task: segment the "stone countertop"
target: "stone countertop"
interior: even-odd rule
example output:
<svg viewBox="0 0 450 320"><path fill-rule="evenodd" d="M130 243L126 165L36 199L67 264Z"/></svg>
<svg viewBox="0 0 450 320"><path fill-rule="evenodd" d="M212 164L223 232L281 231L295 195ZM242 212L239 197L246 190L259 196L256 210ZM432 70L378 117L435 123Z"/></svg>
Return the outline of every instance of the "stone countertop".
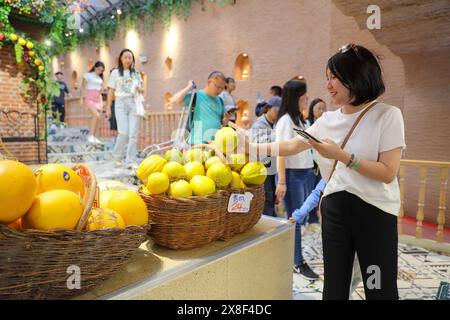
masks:
<svg viewBox="0 0 450 320"><path fill-rule="evenodd" d="M287 231L294 226L285 220L263 216L256 226L252 229L242 234L237 235L228 241L217 241L199 248L188 250L173 250L161 247L155 244L150 240L142 244L136 253L123 268L116 273L110 278L89 292L74 299L126 299L134 294L149 290L186 273L190 272L233 253Z"/></svg>

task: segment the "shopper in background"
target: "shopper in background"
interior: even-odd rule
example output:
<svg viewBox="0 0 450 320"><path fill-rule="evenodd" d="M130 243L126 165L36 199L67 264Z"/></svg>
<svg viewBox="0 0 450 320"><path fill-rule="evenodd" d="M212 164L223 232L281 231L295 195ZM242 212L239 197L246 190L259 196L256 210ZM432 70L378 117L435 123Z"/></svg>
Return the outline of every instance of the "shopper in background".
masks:
<svg viewBox="0 0 450 320"><path fill-rule="evenodd" d="M65 97L66 93L70 98L71 96L68 87L64 80L64 74L61 72L56 72L55 75L60 88L60 92L58 96L55 96L52 102L52 111L53 121L60 124L60 128L62 129L64 128L65 114ZM55 131L57 127L54 122L50 129Z"/></svg>
<svg viewBox="0 0 450 320"><path fill-rule="evenodd" d="M196 92L193 98L192 114L189 115L189 124L190 136L189 140L191 145L206 143L214 140L215 133L225 124L229 121L231 114L225 111L224 103L220 95L225 88L226 84L226 79L223 73L218 71L214 71L209 75L206 86L203 89ZM179 106L184 105L185 107L189 106L193 92L194 85L194 81L189 81L187 86L172 97L170 101L171 105Z"/></svg>
<svg viewBox="0 0 450 320"><path fill-rule="evenodd" d="M326 105L324 101L320 98L316 98L310 103L308 117L308 125L310 126L314 124L314 122L318 120L326 110ZM320 227L318 213L318 207L316 207L311 209L307 219L308 225L307 227L309 231L316 232L320 232ZM322 178L316 161L314 161L314 173L316 176L314 185L318 185Z"/></svg>
<svg viewBox="0 0 450 320"><path fill-rule="evenodd" d="M236 121L236 110L237 112L234 96L233 98L232 93L236 88L236 84L234 79L230 77L226 77L226 83L225 88L220 95L223 101L225 108L225 112L229 112L231 116L230 115L230 119L234 124Z"/></svg>
<svg viewBox="0 0 450 320"><path fill-rule="evenodd" d="M277 161L278 177L276 192L278 199L284 199L287 217L291 217L295 209L299 208L314 188L315 176L313 172L313 160L312 153L308 150L288 157L279 156ZM305 79L288 81L284 86L281 106L276 127L276 140L279 142L288 141L296 137L297 133L293 129L305 129L307 123L301 112L307 105L307 87ZM318 276L303 259L302 251L301 230L301 224L296 222L295 231L295 237L294 272L298 273L307 279L314 280L318 278Z"/></svg>
<svg viewBox="0 0 450 320"><path fill-rule="evenodd" d="M135 97L143 92L142 81L140 74L135 68L135 58L133 52L128 49L123 49L120 54L118 60L118 67L111 72L108 83L109 93L108 91L107 114L108 119L112 116L112 112L111 108L113 95L115 98L115 113L117 121L118 131L118 136L114 151L115 165L118 167L123 166L123 161L126 168L136 168L137 146L137 138L139 127L139 117L137 114L137 107L135 101Z"/></svg>
<svg viewBox="0 0 450 320"><path fill-rule="evenodd" d="M88 73L84 74L81 86L80 95L80 105L86 107L91 114L90 129L90 133L88 137L88 143L102 143L96 136L103 109L103 102L102 93L104 80L103 77L105 66L103 62L97 61Z"/></svg>
<svg viewBox="0 0 450 320"><path fill-rule="evenodd" d="M281 97L271 97L267 103L263 110L263 115L255 120L251 128L253 141L260 143L274 142L276 139L276 133L274 128L281 105ZM270 216L276 217L275 206L276 195L275 192L276 187L275 176L277 172L276 167L276 157L269 157L265 158L259 159L268 169L268 175L264 185L265 193L265 202L263 214Z"/></svg>

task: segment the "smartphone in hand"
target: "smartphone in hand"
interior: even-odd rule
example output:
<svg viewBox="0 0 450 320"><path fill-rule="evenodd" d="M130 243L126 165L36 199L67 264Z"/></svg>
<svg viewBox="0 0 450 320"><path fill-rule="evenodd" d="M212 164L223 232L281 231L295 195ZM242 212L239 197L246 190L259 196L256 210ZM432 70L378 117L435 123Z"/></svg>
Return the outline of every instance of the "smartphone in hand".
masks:
<svg viewBox="0 0 450 320"><path fill-rule="evenodd" d="M310 134L304 130L300 129L294 128L294 131L298 134L304 138L308 140L313 140L318 143L323 143L320 140L314 137Z"/></svg>

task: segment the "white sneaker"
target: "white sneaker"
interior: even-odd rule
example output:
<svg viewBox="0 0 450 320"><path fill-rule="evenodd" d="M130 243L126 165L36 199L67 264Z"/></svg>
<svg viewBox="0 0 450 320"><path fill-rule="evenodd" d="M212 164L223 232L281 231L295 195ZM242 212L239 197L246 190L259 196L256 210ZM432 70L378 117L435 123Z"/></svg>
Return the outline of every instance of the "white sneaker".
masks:
<svg viewBox="0 0 450 320"><path fill-rule="evenodd" d="M61 124L60 127L60 129L65 129L65 125L63 124Z"/></svg>
<svg viewBox="0 0 450 320"><path fill-rule="evenodd" d="M114 168L122 168L123 166L123 165L122 161L117 161L119 160L115 161L114 162Z"/></svg>
<svg viewBox="0 0 450 320"><path fill-rule="evenodd" d="M97 144L96 139L93 135L89 135L88 138L88 142L92 144L96 144L96 142Z"/></svg>
<svg viewBox="0 0 450 320"><path fill-rule="evenodd" d="M94 136L95 143L100 144L103 142Z"/></svg>
<svg viewBox="0 0 450 320"><path fill-rule="evenodd" d="M135 163L127 163L125 167L128 169L135 171L138 169L138 165Z"/></svg>

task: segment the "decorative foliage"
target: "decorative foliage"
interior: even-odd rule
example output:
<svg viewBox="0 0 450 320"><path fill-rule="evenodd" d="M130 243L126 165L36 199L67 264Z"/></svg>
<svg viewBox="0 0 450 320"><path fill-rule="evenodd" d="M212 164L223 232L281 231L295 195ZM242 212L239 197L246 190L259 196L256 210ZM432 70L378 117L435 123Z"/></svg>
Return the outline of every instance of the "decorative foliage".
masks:
<svg viewBox="0 0 450 320"><path fill-rule="evenodd" d="M59 87L57 82L53 78L50 62L51 56L65 52L70 49L75 47L77 39L75 35L71 37L66 37L64 33L67 29L67 23L70 13L55 0L0 0L0 47L4 45L11 46L15 52L16 60L19 66L23 66L27 65L30 68L25 73L20 88L25 99L36 99L37 104L40 111L48 110L51 106L51 102L54 96L59 94ZM28 37L23 33L16 31L11 24L10 19L24 20L34 24L38 23L49 29L48 38L51 44L50 46L36 42Z"/></svg>
<svg viewBox="0 0 450 320"><path fill-rule="evenodd" d="M23 35L19 35L12 33L0 33L0 46L7 45L12 47L15 53L17 63L21 66L29 65L29 69L26 73L20 87L25 99L35 99L40 111L49 110L52 98L59 93L59 86L53 78L50 66L50 58L46 53L45 46L30 39ZM13 30L11 26L8 30Z"/></svg>
<svg viewBox="0 0 450 320"><path fill-rule="evenodd" d="M171 20L174 15L181 19L186 20L192 13L192 6L194 2L200 3L203 7L206 0L154 0L152 1L147 1L145 5L141 6L134 6L131 4L123 7L121 15L116 15L113 10L110 15L106 15L99 21L91 21L88 27L89 31L81 36L79 42L84 43L94 40L97 45L101 45L112 39L117 35L117 31L122 27L129 29L136 29L140 27L149 31L153 31L153 26L155 22L160 22L168 29L171 24ZM220 7L236 2L233 0L207 0L209 3L213 3Z"/></svg>
<svg viewBox="0 0 450 320"><path fill-rule="evenodd" d="M152 32L154 23L159 20L166 28L170 27L172 15L175 15L182 19L187 19L192 13L191 9L194 2L200 3L204 7L206 1L215 4L220 7L236 1L234 0L159 0L147 1L143 6L137 6L131 2L123 6L121 15L108 15L101 17L100 21L90 20L86 33L80 33L74 29L72 23L74 15L79 14L84 8L89 6L89 0L65 1L66 7L61 1L53 0L0 0L0 47L5 44L12 47L16 55L16 60L20 66L27 64L30 68L30 72L25 77L21 85L21 89L25 98L36 97L40 111L48 110L54 96L59 94L59 87L53 77L50 65L50 58L55 55L59 55L67 52L76 47L78 43L95 41L96 44L104 44L115 37L121 27L134 28L143 27ZM24 34L17 32L10 23L11 18L22 20L30 23L39 24L47 28L49 44L35 43Z"/></svg>
<svg viewBox="0 0 450 320"><path fill-rule="evenodd" d="M12 32L10 22L11 19L20 20L29 23L38 24L48 29L48 38L51 44L48 49L48 54L51 56L61 54L74 48L77 43L77 37L74 31L69 24L71 20L72 14L66 7L56 0L0 0L0 21L3 32Z"/></svg>

